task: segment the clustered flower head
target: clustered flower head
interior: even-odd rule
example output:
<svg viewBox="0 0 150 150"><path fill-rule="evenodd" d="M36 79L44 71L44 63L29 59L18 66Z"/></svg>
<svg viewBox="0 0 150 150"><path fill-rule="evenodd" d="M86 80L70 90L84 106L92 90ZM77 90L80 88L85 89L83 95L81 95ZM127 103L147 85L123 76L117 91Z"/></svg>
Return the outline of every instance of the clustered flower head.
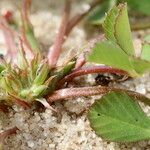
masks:
<svg viewBox="0 0 150 150"><path fill-rule="evenodd" d="M8 50L6 56L1 56L0 71L0 80L1 84L0 86L1 92L1 96L0 98L2 103L6 103L10 105L16 102L26 107L28 107L30 103L34 102L34 100L40 101L40 98L44 98L47 93L52 93L56 88L57 82L70 72L75 66L75 58L73 58L66 63L59 67L52 66L48 60L48 56L43 55L37 40L35 37L33 28L30 22L28 17L29 9L31 2L30 0L23 0L23 4L21 16L22 16L22 25L20 29L16 21L13 17L12 13L8 17L8 12L2 17L2 21L0 22L5 38ZM17 38L18 45L16 45L15 41ZM14 30L14 25L17 31ZM50 59L55 59L54 57ZM54 60L49 60L52 61Z"/></svg>

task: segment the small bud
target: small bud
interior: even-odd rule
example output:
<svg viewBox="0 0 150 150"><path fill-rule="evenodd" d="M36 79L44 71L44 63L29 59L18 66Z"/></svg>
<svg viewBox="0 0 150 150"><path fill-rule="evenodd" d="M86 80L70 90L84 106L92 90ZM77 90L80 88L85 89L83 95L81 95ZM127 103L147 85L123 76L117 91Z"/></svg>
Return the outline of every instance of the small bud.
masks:
<svg viewBox="0 0 150 150"><path fill-rule="evenodd" d="M46 60L45 60L39 65L39 69L38 67L36 74L36 77L33 84L36 85L40 85L44 84L47 78L49 71L50 71L49 68L48 64Z"/></svg>
<svg viewBox="0 0 150 150"><path fill-rule="evenodd" d="M47 87L48 86L42 85L40 86L33 86L31 90L33 95L33 97L38 97L42 95L43 95L44 91L46 91Z"/></svg>
<svg viewBox="0 0 150 150"><path fill-rule="evenodd" d="M29 97L30 93L30 89L25 89L21 90L22 91L18 94L23 98L25 98Z"/></svg>

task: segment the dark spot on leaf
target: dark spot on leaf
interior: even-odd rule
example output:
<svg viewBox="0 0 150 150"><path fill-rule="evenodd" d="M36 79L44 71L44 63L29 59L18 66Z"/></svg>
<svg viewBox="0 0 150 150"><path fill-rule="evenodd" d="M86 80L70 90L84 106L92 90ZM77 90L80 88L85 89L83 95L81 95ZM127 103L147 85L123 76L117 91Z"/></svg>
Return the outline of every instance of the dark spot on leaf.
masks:
<svg viewBox="0 0 150 150"><path fill-rule="evenodd" d="M100 114L97 115L100 116Z"/></svg>

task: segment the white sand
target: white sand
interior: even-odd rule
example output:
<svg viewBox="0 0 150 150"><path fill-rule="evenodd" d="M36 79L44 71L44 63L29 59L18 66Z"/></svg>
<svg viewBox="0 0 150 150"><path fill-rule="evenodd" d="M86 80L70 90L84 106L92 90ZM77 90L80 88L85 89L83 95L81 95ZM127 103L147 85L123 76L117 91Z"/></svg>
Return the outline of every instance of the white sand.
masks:
<svg viewBox="0 0 150 150"><path fill-rule="evenodd" d="M12 136L5 141L4 146L4 150L69 150L150 150L150 141L145 141L136 143L124 144L120 144L111 142L107 142L96 136L90 127L89 122L87 118L87 112L88 108L94 101L94 97L90 98L78 98L70 100L63 102L57 102L52 106L58 110L58 114L53 113L51 110L47 110L44 112L39 113L32 110L25 110L15 105L8 115L1 113L0 115L1 119L0 130L2 131L11 127L17 126L20 130L16 136ZM61 16L60 16L62 8L63 2L60 0L43 0L45 1L37 0L33 0L34 3L33 6L32 22L35 28L36 35L46 50L52 43L56 34L59 24ZM129 81L123 83L118 87L122 87L137 91L150 97L150 75L146 73L146 75L140 78ZM76 48L82 47L86 40L86 34L82 27L76 27L65 45L65 48L71 49L72 47L78 49ZM3 12L7 8L14 9L15 7L14 2L20 2L17 0L0 0L0 11ZM81 78L87 82L84 84L92 84L94 80L93 76L90 75L85 78ZM144 110L150 117L150 108L146 107L142 104ZM3 41L0 40L0 45L3 50L4 48ZM140 34L143 35L143 33L139 32L134 34L136 37ZM60 10L56 9L59 3L53 1L59 1ZM138 42L140 41L136 39L136 42L140 43ZM0 39L3 37L0 34ZM18 12L15 13L18 15ZM77 7L75 10L77 11Z"/></svg>

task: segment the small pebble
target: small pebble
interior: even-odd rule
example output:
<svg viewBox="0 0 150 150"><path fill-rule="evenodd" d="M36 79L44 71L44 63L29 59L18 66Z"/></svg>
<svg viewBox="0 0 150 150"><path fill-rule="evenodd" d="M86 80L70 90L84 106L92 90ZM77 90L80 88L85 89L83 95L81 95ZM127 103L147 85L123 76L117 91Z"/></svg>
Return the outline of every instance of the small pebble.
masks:
<svg viewBox="0 0 150 150"><path fill-rule="evenodd" d="M33 148L34 147L34 143L32 141L28 141L28 143L27 143L30 148Z"/></svg>

